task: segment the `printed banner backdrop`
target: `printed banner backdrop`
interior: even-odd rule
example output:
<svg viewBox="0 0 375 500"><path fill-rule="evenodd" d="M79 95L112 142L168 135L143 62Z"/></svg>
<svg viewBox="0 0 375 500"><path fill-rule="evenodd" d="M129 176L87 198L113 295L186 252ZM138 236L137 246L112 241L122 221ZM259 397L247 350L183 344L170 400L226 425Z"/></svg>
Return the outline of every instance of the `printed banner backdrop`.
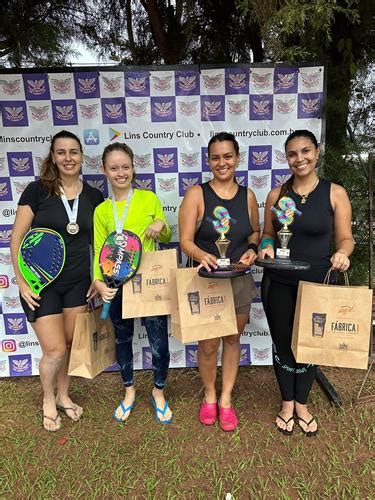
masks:
<svg viewBox="0 0 375 500"><path fill-rule="evenodd" d="M172 242L168 246L178 248L177 215L182 198L189 187L210 179L206 147L211 135L221 131L229 131L235 134L240 145L240 163L237 173L238 182L251 188L256 193L262 222L266 196L271 188L284 182L290 176L283 146L288 133L298 128L310 129L322 142L324 93L324 67L311 65L297 67L261 65L241 65L219 68L185 67L149 69L145 68L64 69L60 71L37 72L33 70L16 73L3 70L0 76L0 107L2 118L0 144L0 377L37 375L40 356L39 344L21 309L17 286L11 262L9 244L18 200L26 185L37 178L42 159L47 155L52 135L65 128L80 136L84 147L83 179L108 195L108 186L100 171L102 150L107 144L116 141L127 142L134 151L137 188L154 190L162 202L167 219L173 230ZM272 364L270 335L259 295L253 302L250 318L241 340L241 364ZM170 337L171 367L197 367L197 344L183 345ZM136 369L151 368L151 353L143 324L137 320L134 341L134 359ZM262 273L261 268L253 267L254 277L259 289ZM180 263L184 259L179 250Z"/></svg>

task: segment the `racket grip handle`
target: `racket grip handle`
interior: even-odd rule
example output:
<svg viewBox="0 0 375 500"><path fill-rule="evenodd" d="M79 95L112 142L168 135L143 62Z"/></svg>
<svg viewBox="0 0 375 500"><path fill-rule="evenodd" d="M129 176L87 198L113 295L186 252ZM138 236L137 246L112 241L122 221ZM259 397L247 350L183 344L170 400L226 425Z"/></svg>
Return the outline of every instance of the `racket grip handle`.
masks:
<svg viewBox="0 0 375 500"><path fill-rule="evenodd" d="M100 315L100 319L104 320L108 319L110 309L111 305L111 302L104 302L103 305L102 310Z"/></svg>

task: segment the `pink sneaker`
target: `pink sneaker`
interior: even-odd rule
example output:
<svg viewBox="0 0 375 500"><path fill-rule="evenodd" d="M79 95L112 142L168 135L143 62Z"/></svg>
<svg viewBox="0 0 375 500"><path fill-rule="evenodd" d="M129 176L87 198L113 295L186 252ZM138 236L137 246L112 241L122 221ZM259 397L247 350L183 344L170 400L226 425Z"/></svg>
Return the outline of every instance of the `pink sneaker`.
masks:
<svg viewBox="0 0 375 500"><path fill-rule="evenodd" d="M238 423L238 419L235 411L233 407L227 408L223 408L218 405L219 415L219 421L221 429L225 431L232 431L237 427Z"/></svg>
<svg viewBox="0 0 375 500"><path fill-rule="evenodd" d="M216 422L217 416L218 407L217 403L212 403L210 404L203 401L200 408L199 415L199 421L204 425L212 425Z"/></svg>

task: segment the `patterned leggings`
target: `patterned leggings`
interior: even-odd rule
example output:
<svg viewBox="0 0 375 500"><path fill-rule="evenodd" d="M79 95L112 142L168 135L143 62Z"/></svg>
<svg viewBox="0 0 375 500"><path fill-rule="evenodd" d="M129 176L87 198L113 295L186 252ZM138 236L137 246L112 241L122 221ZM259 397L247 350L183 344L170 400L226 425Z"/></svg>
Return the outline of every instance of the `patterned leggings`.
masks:
<svg viewBox="0 0 375 500"><path fill-rule="evenodd" d="M133 368L133 350L132 345L134 330L134 319L122 319L122 295L119 291L113 300L110 311L110 316L114 326L116 341L116 355L125 388L134 385ZM152 355L152 367L154 375L154 384L156 388L161 389L165 387L168 372L170 357L168 341L168 337L167 316L154 316L143 318L151 349Z"/></svg>

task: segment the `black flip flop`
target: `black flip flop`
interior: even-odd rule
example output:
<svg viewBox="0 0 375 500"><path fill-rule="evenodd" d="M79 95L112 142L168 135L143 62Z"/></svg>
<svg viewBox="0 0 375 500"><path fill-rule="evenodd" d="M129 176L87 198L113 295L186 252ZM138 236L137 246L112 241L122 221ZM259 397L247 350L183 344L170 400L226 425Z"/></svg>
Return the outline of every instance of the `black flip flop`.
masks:
<svg viewBox="0 0 375 500"><path fill-rule="evenodd" d="M276 427L278 431L285 435L291 435L293 432L293 427L291 430L283 429L276 424ZM290 421L293 420L293 416L292 416L287 420L285 420L279 413L276 417L283 421L286 425L287 426Z"/></svg>
<svg viewBox="0 0 375 500"><path fill-rule="evenodd" d="M299 423L298 424L299 426L305 435L305 436L310 437L316 436L318 432L318 428L314 431L305 431ZM303 418L296 415L297 419L303 422L308 426L316 419L313 416L309 422L306 422Z"/></svg>

